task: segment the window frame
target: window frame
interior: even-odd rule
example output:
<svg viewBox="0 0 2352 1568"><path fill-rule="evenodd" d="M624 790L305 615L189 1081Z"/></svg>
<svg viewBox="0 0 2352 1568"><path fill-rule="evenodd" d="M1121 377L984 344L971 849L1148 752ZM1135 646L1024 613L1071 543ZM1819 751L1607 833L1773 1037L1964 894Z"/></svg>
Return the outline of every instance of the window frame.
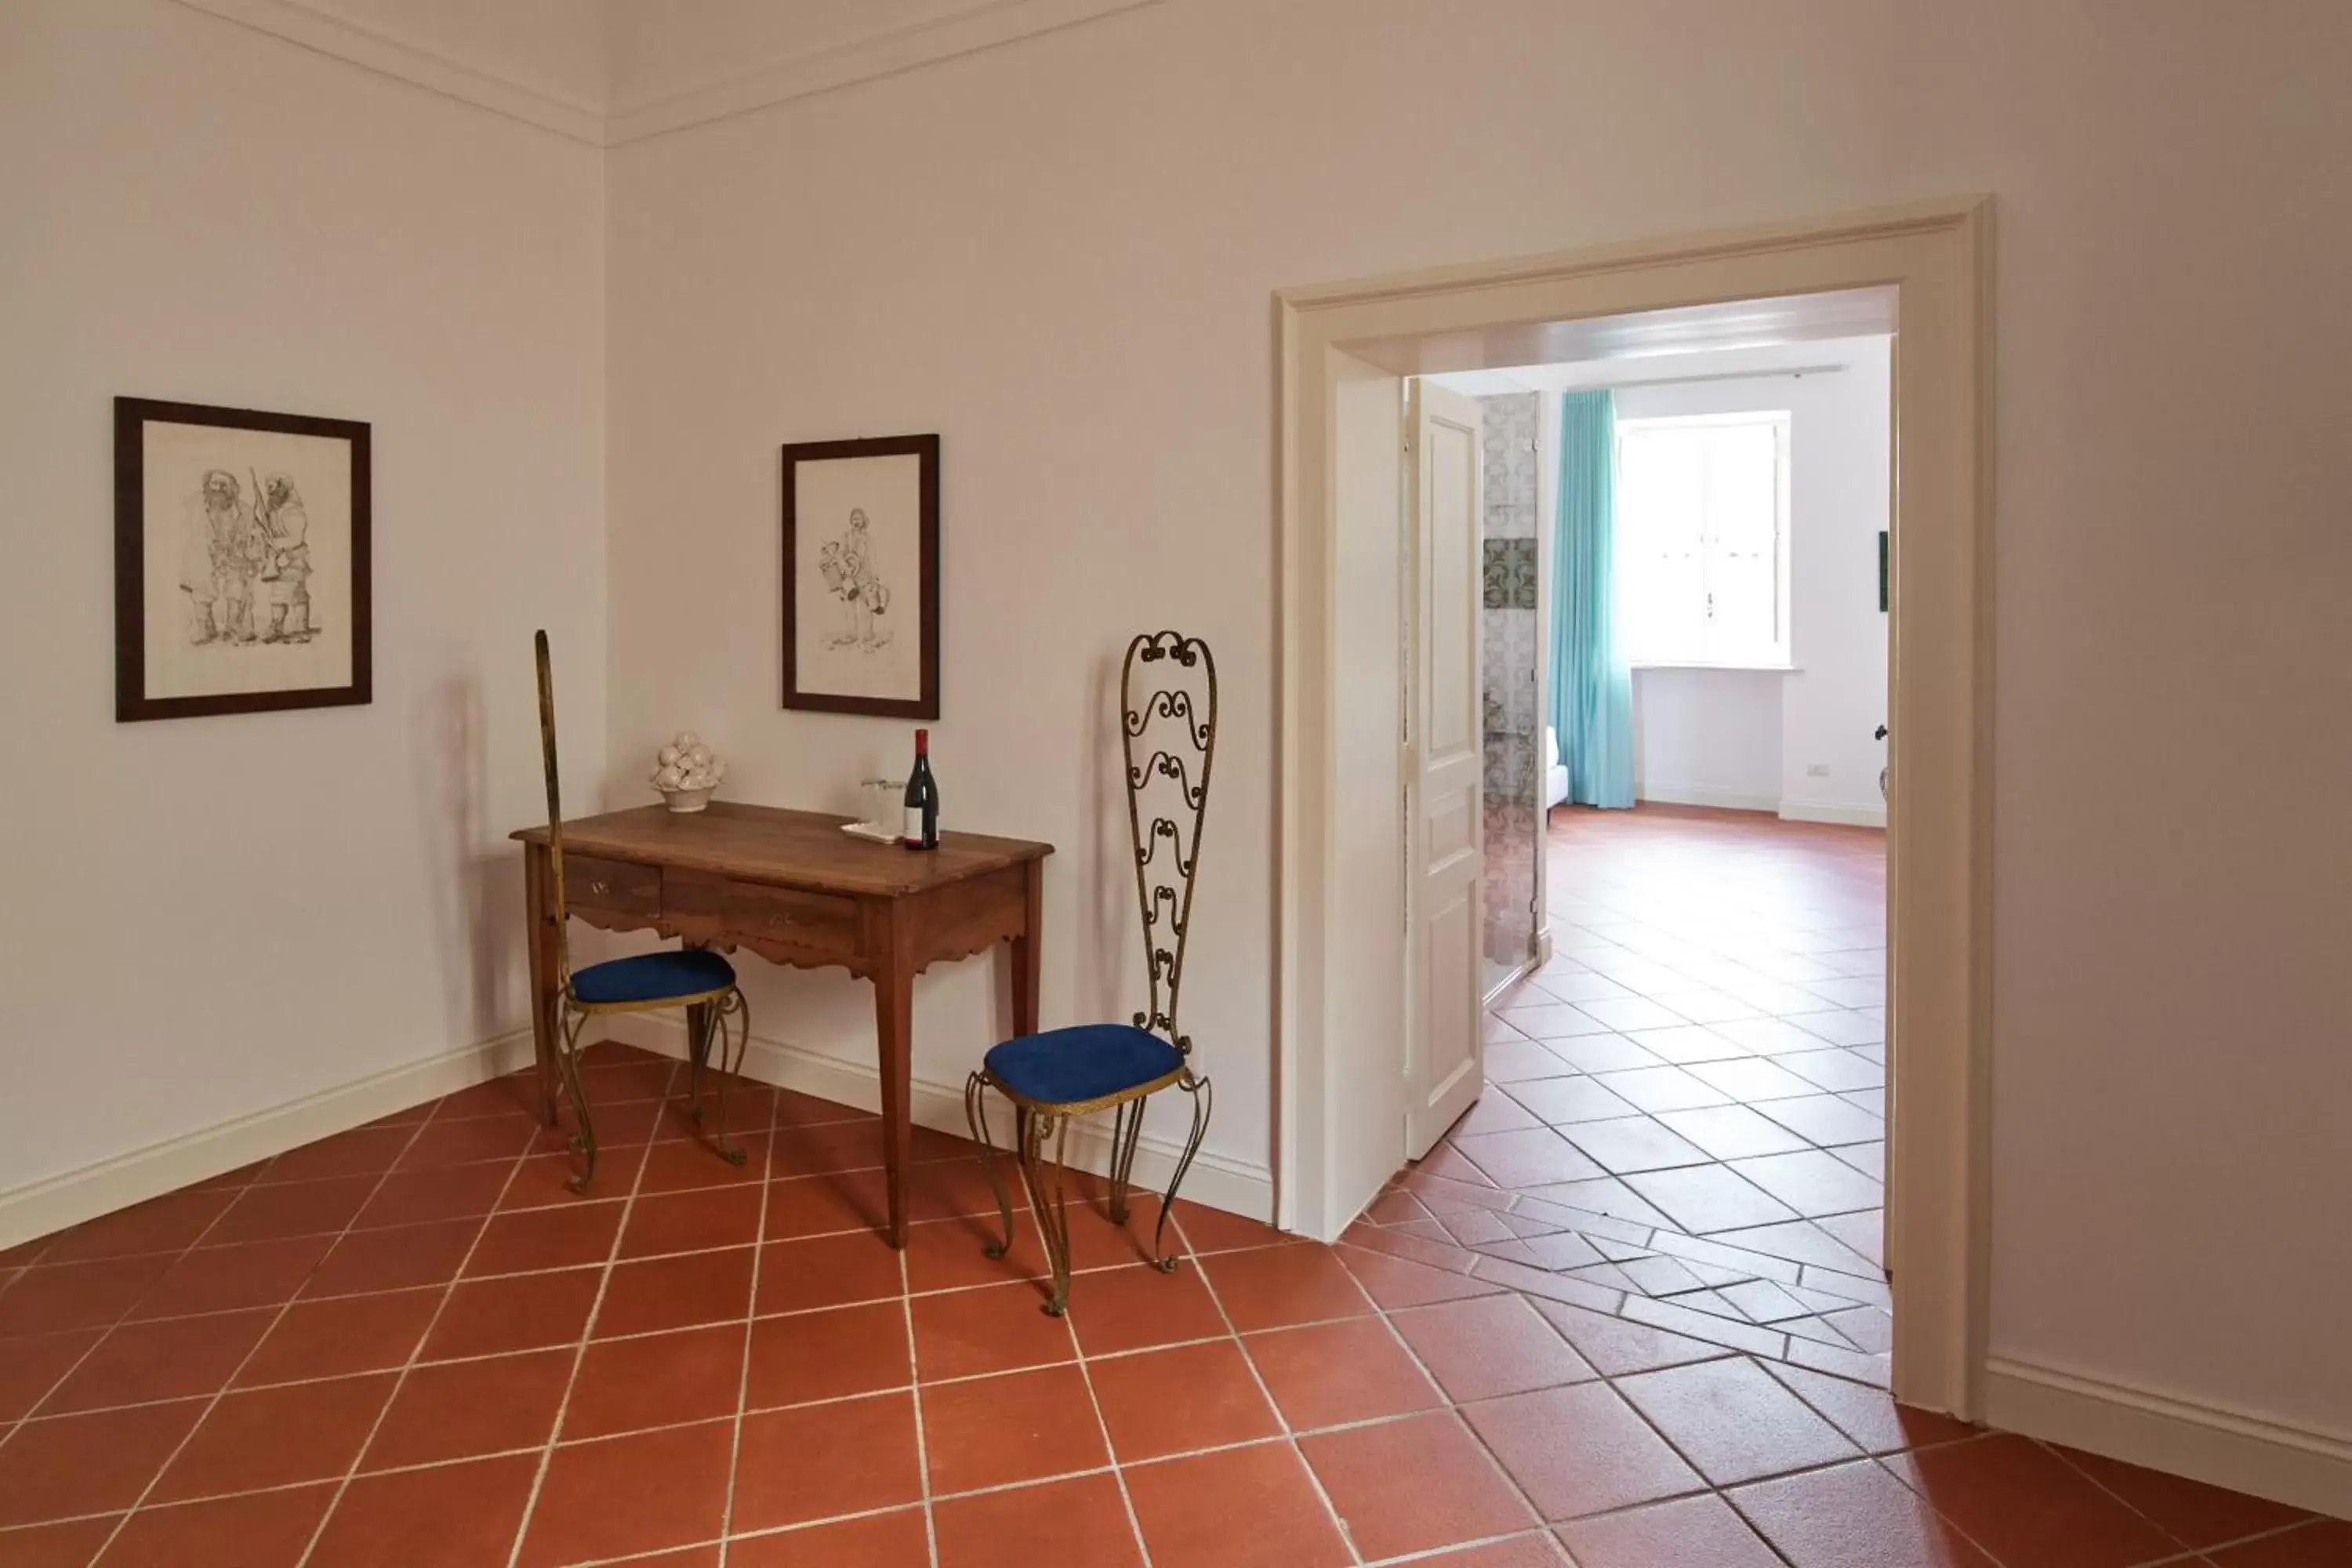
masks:
<svg viewBox="0 0 2352 1568"><path fill-rule="evenodd" d="M1637 658L1629 661L1632 668L1707 668L1794 672L1791 593L1793 542L1792 475L1793 411L1785 407L1695 414L1618 417L1612 433L1613 457L1620 476L1623 472L1625 443L1628 433L1679 428L1769 426L1775 436L1774 566L1773 641L1769 651L1726 655L1720 648L1684 649L1680 657ZM1620 576L1627 537L1622 511L1612 531ZM1703 536L1703 573L1711 582L1715 540L1711 530Z"/></svg>

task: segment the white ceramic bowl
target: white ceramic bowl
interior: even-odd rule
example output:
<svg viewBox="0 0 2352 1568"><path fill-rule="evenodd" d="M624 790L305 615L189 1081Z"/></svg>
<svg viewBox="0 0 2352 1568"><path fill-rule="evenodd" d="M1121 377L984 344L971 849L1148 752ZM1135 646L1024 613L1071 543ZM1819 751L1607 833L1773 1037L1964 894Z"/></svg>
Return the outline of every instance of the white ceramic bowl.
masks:
<svg viewBox="0 0 2352 1568"><path fill-rule="evenodd" d="M698 813L705 810L717 786L713 784L697 788L665 789L660 791L670 812L680 814Z"/></svg>

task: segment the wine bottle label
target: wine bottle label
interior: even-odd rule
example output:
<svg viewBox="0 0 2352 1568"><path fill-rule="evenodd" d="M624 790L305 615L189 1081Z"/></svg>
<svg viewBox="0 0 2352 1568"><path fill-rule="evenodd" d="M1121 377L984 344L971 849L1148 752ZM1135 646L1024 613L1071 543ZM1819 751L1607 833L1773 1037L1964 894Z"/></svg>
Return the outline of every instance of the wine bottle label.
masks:
<svg viewBox="0 0 2352 1568"><path fill-rule="evenodd" d="M919 806L905 806L902 834L905 842L920 846L925 840L923 810Z"/></svg>

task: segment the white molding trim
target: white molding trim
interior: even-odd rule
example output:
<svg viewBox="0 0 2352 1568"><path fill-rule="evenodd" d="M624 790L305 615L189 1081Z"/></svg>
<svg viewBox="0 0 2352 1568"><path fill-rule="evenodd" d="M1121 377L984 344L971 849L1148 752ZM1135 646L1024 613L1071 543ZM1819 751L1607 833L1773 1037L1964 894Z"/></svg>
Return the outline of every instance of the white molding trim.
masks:
<svg viewBox="0 0 2352 1568"><path fill-rule="evenodd" d="M605 145L615 146L984 50L1153 3L1158 0L992 0L964 11L872 35L832 48L783 58L730 79L711 83L649 103L612 107L604 122Z"/></svg>
<svg viewBox="0 0 2352 1568"><path fill-rule="evenodd" d="M749 1042L743 1071L747 1078L877 1113L881 1103L879 1068L864 1062L851 1062L755 1034ZM1272 1170L1203 1148L1196 1157L1180 1197L1250 1218L1266 1220L1274 1212ZM916 1075L911 1085L910 1111L915 1124L958 1136L969 1136L961 1081L949 1084ZM616 1015L605 1020L605 1035L614 1039L683 1060L687 1053L683 1021L663 1015ZM1135 1177L1138 1185L1160 1192L1181 1151L1181 1140L1153 1132L1149 1122L1138 1146ZM1095 1117L1075 1122L1069 1138L1072 1165L1097 1173L1108 1172L1110 1143L1108 1117ZM1009 1116L1000 1126L996 1114L1007 1109L1001 1097L991 1097L991 1129L1001 1151L1010 1149Z"/></svg>
<svg viewBox="0 0 2352 1568"><path fill-rule="evenodd" d="M593 146L604 146L606 120L601 107L561 97L383 36L293 0L177 0L180 4L317 52Z"/></svg>
<svg viewBox="0 0 2352 1568"><path fill-rule="evenodd" d="M1985 1420L1999 1427L2340 1518L2352 1518L2352 1437L2279 1421L2252 1412L2194 1401L2018 1359L1990 1357L1985 1372Z"/></svg>
<svg viewBox="0 0 2352 1568"><path fill-rule="evenodd" d="M532 1060L531 1031L527 1027L463 1047L0 1193L0 1250L215 1176L514 1070Z"/></svg>
<svg viewBox="0 0 2352 1568"><path fill-rule="evenodd" d="M1637 805L1650 803L1676 805L1777 814L1783 804L1779 796L1756 795L1706 786L1644 783L1636 791Z"/></svg>
<svg viewBox="0 0 2352 1568"><path fill-rule="evenodd" d="M1777 813L1781 819L1790 821L1885 828L1887 825L1886 807L1857 807L1783 798L1778 803Z"/></svg>
<svg viewBox="0 0 2352 1568"><path fill-rule="evenodd" d="M1148 5L1159 0L982 0L960 12L869 35L842 45L771 61L740 76L704 84L654 101L626 105L583 101L382 35L298 0L176 0L179 4L314 51L598 148L608 148L979 52Z"/></svg>

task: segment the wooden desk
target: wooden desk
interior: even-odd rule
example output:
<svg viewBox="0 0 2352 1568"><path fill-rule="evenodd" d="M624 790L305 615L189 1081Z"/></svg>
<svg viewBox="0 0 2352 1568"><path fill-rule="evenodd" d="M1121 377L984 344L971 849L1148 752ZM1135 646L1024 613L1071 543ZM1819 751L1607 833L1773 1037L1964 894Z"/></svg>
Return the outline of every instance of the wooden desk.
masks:
<svg viewBox="0 0 2352 1568"><path fill-rule="evenodd" d="M701 814L679 815L653 805L564 824L567 901L570 914L608 931L650 929L698 946L749 950L773 962L803 968L842 967L875 984L890 1241L903 1247L906 1238L905 1180L909 1160L912 977L933 963L977 954L1001 942L1012 944L1013 1032L1035 1032L1040 963L1042 863L1051 845L963 833L944 833L939 850L918 853L854 838L840 831L844 816L715 802ZM546 826L514 833L524 844L534 1032L543 1120L555 1120L558 991Z"/></svg>

